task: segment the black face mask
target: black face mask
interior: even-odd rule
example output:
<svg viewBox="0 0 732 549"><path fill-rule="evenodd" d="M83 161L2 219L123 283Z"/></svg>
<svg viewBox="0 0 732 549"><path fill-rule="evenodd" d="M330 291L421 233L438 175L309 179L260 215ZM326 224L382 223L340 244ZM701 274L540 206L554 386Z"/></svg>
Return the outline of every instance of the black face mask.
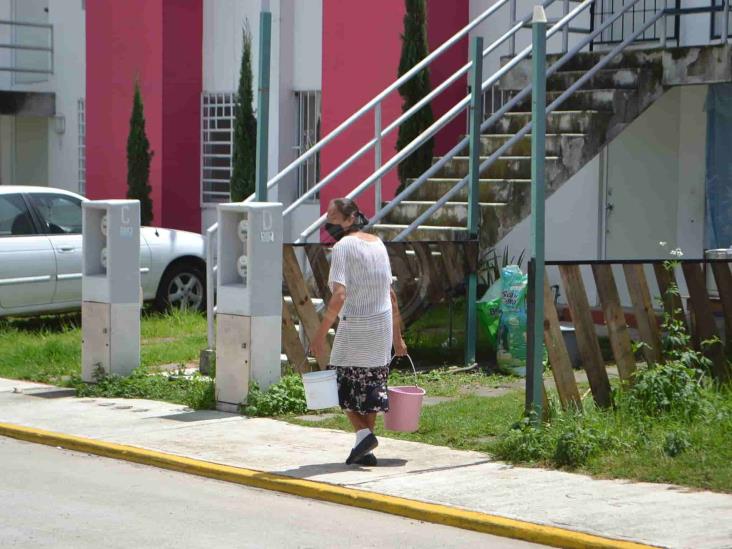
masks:
<svg viewBox="0 0 732 549"><path fill-rule="evenodd" d="M325 223L325 229L328 233L335 241L339 241L346 235L346 231L341 225L337 224Z"/></svg>

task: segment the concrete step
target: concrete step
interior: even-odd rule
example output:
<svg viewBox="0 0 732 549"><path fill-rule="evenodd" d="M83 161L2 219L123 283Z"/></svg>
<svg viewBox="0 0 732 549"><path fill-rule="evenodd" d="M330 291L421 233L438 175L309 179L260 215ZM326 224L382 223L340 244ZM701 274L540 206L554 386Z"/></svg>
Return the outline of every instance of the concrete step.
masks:
<svg viewBox="0 0 732 549"><path fill-rule="evenodd" d="M643 69L637 68L617 68L613 69L603 69L599 71L585 83L581 89L621 89L632 90L637 89L640 77L640 74ZM550 76L547 80L547 91L563 91L567 89L587 72L583 70L561 70Z"/></svg>
<svg viewBox="0 0 732 549"><path fill-rule="evenodd" d="M486 203L507 203L515 193L517 188L522 188L530 186L530 179L485 179L481 178L479 184L479 201ZM433 202L441 198L460 181L460 178L431 178L410 196L410 200ZM456 202L466 202L468 195L468 188L465 186L451 199Z"/></svg>
<svg viewBox="0 0 732 549"><path fill-rule="evenodd" d="M547 133L554 134L586 134L591 131L596 132L600 131L604 134L605 129L612 113L590 110L582 111L557 111L550 113L547 117ZM522 113L508 112L483 133L485 134L515 134L531 121L531 116L529 112Z"/></svg>
<svg viewBox="0 0 732 549"><path fill-rule="evenodd" d="M481 173L481 177L489 179L530 179L531 175L531 156L504 156L497 159L484 171ZM469 157L459 156L451 158L435 175L435 177L442 178L460 178L464 177L468 174L469 162ZM547 170L551 170L559 162L559 158L555 156L547 156L545 161ZM484 161L489 157L481 157L480 162Z"/></svg>
<svg viewBox="0 0 732 549"><path fill-rule="evenodd" d="M650 69L660 68L663 50L659 48L649 49L629 49L617 55L603 68L605 70L635 68ZM587 71L593 68L605 56L607 52L597 51L578 53L570 59L561 67L561 71ZM531 55L517 63L515 70L529 75L532 62ZM546 55L546 62L547 68L561 58L564 54L558 53ZM513 58L509 56L503 56L501 60L502 67Z"/></svg>
<svg viewBox="0 0 732 549"><path fill-rule="evenodd" d="M425 222L430 225L444 227L467 227L468 206L467 202L448 202L436 212ZM394 225L408 225L433 205L435 201L403 201L386 216L384 223ZM479 203L481 217L489 215L492 210L506 206L506 203Z"/></svg>
<svg viewBox="0 0 732 549"><path fill-rule="evenodd" d="M605 112L612 112L617 110L629 102L633 95L638 93L634 90L610 89L594 89L592 90L579 90L574 92L562 102L559 108L563 110L573 110L580 111L591 110ZM511 112L530 112L531 108L531 97L529 96L516 105ZM550 104L562 95L563 91L548 91L546 105Z"/></svg>
<svg viewBox="0 0 732 549"><path fill-rule="evenodd" d="M565 152L576 147L581 147L585 140L586 134L548 134L545 141L546 145L546 154L550 156L561 156ZM492 154L508 141L516 134L488 134L481 136L481 154L486 157ZM506 156L531 156L531 133L520 139L505 151Z"/></svg>
<svg viewBox="0 0 732 549"><path fill-rule="evenodd" d="M468 236L466 228L430 226L423 225L411 233L407 240L426 241L445 241L466 240ZM374 227L374 231L382 240L387 241L393 240L403 230L407 228L408 224L379 224Z"/></svg>

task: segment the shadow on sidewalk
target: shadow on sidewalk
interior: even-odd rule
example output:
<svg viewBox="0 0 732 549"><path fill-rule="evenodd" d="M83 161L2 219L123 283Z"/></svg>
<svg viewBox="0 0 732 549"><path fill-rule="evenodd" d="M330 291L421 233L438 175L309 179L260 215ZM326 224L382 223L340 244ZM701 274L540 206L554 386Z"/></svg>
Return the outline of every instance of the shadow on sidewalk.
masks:
<svg viewBox="0 0 732 549"><path fill-rule="evenodd" d="M380 458L376 467L364 467L357 465L347 465L343 462L305 465L296 468L280 471L272 471L272 473L300 478L306 478L319 475L343 472L352 472L358 470L372 470L393 467L402 467L407 464L407 460L403 459L396 459Z"/></svg>

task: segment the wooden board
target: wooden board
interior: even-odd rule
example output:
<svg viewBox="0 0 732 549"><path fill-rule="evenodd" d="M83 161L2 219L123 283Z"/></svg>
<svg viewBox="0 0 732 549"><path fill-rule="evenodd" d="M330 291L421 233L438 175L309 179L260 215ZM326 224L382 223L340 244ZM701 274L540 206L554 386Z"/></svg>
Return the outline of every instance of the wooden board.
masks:
<svg viewBox="0 0 732 549"><path fill-rule="evenodd" d="M283 248L283 274L302 328L308 340L312 341L316 336L320 323L320 318L312 302L301 270L294 251L293 247L289 246ZM330 346L326 339L323 357L317 357L321 370L327 367L330 354Z"/></svg>
<svg viewBox="0 0 732 549"><path fill-rule="evenodd" d="M321 298L327 303L331 297L331 292L328 283L329 271L330 267L326 255L325 247L320 244L310 244L305 246L306 253Z"/></svg>
<svg viewBox="0 0 732 549"><path fill-rule="evenodd" d="M728 349L732 351L732 275L730 271L729 263L715 262L711 266L715 279L724 316L726 345Z"/></svg>
<svg viewBox="0 0 732 549"><path fill-rule="evenodd" d="M719 336L717 330L707 292L704 275L700 263L683 263L682 268L689 292L691 304L700 341L704 342ZM704 346L703 352L713 362L712 370L715 377L720 381L726 381L730 379L730 375L722 345L718 344Z"/></svg>
<svg viewBox="0 0 732 549"><path fill-rule="evenodd" d="M464 270L462 267L462 263L454 242L439 242L438 247L442 257L443 272L449 284L450 293L464 282Z"/></svg>
<svg viewBox="0 0 732 549"><path fill-rule="evenodd" d="M682 322L685 328L687 325L682 301L678 292L671 292L670 289L674 286L678 291L678 287L674 272L667 270L663 263L653 263L654 270L657 282L661 295L665 312L673 317L678 321Z"/></svg>
<svg viewBox="0 0 732 549"><path fill-rule="evenodd" d="M579 351L582 358L583 366L587 374L595 402L601 407L609 407L611 403L611 389L609 380L602 357L580 269L578 265L560 265L559 269L564 287L564 293L567 299L575 330Z"/></svg>
<svg viewBox="0 0 732 549"><path fill-rule="evenodd" d="M284 350L289 362L293 369L299 373L310 371L309 365L308 365L306 352L300 340L296 327L286 303L283 299L282 318L282 341Z"/></svg>
<svg viewBox="0 0 732 549"><path fill-rule="evenodd" d="M552 293L548 281L548 276L545 275L544 300L545 317L544 322L544 340L549 358L552 373L563 410L573 406L581 410L581 400L570 359L561 330L557 312Z"/></svg>
<svg viewBox="0 0 732 549"><path fill-rule="evenodd" d="M445 296L440 282L441 276L431 255L429 246L425 243L419 242L413 242L412 247L415 253L420 271L420 279L419 284L427 289L427 294L430 304L434 305L440 303Z"/></svg>
<svg viewBox="0 0 732 549"><path fill-rule="evenodd" d="M614 278L611 265L599 265L592 265L593 274L603 310L609 338L621 380L628 383L632 382L633 375L636 369L635 360L633 354L630 335L627 326L625 317Z"/></svg>
<svg viewBox="0 0 732 549"><path fill-rule="evenodd" d="M642 264L624 264L623 268L627 285L633 306L640 338L648 346L643 348L643 353L648 363L659 363L662 357L662 352L660 330L653 306L647 281Z"/></svg>

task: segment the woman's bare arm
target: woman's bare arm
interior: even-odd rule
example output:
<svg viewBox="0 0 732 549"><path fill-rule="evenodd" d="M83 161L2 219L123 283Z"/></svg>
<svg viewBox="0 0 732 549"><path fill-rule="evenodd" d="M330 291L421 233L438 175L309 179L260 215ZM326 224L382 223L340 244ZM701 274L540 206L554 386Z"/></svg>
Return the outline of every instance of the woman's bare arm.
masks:
<svg viewBox="0 0 732 549"><path fill-rule="evenodd" d="M338 315L344 304L346 296L346 288L341 284L335 283L333 289L332 296L328 303L328 305L316 335L310 346L311 350L317 357L321 357L324 351L326 338L328 332L337 319Z"/></svg>
<svg viewBox="0 0 732 549"><path fill-rule="evenodd" d="M402 335L402 328L401 317L398 304L397 296L393 289L390 289L392 308L393 339L393 345L397 356L405 356L407 353L407 348Z"/></svg>

